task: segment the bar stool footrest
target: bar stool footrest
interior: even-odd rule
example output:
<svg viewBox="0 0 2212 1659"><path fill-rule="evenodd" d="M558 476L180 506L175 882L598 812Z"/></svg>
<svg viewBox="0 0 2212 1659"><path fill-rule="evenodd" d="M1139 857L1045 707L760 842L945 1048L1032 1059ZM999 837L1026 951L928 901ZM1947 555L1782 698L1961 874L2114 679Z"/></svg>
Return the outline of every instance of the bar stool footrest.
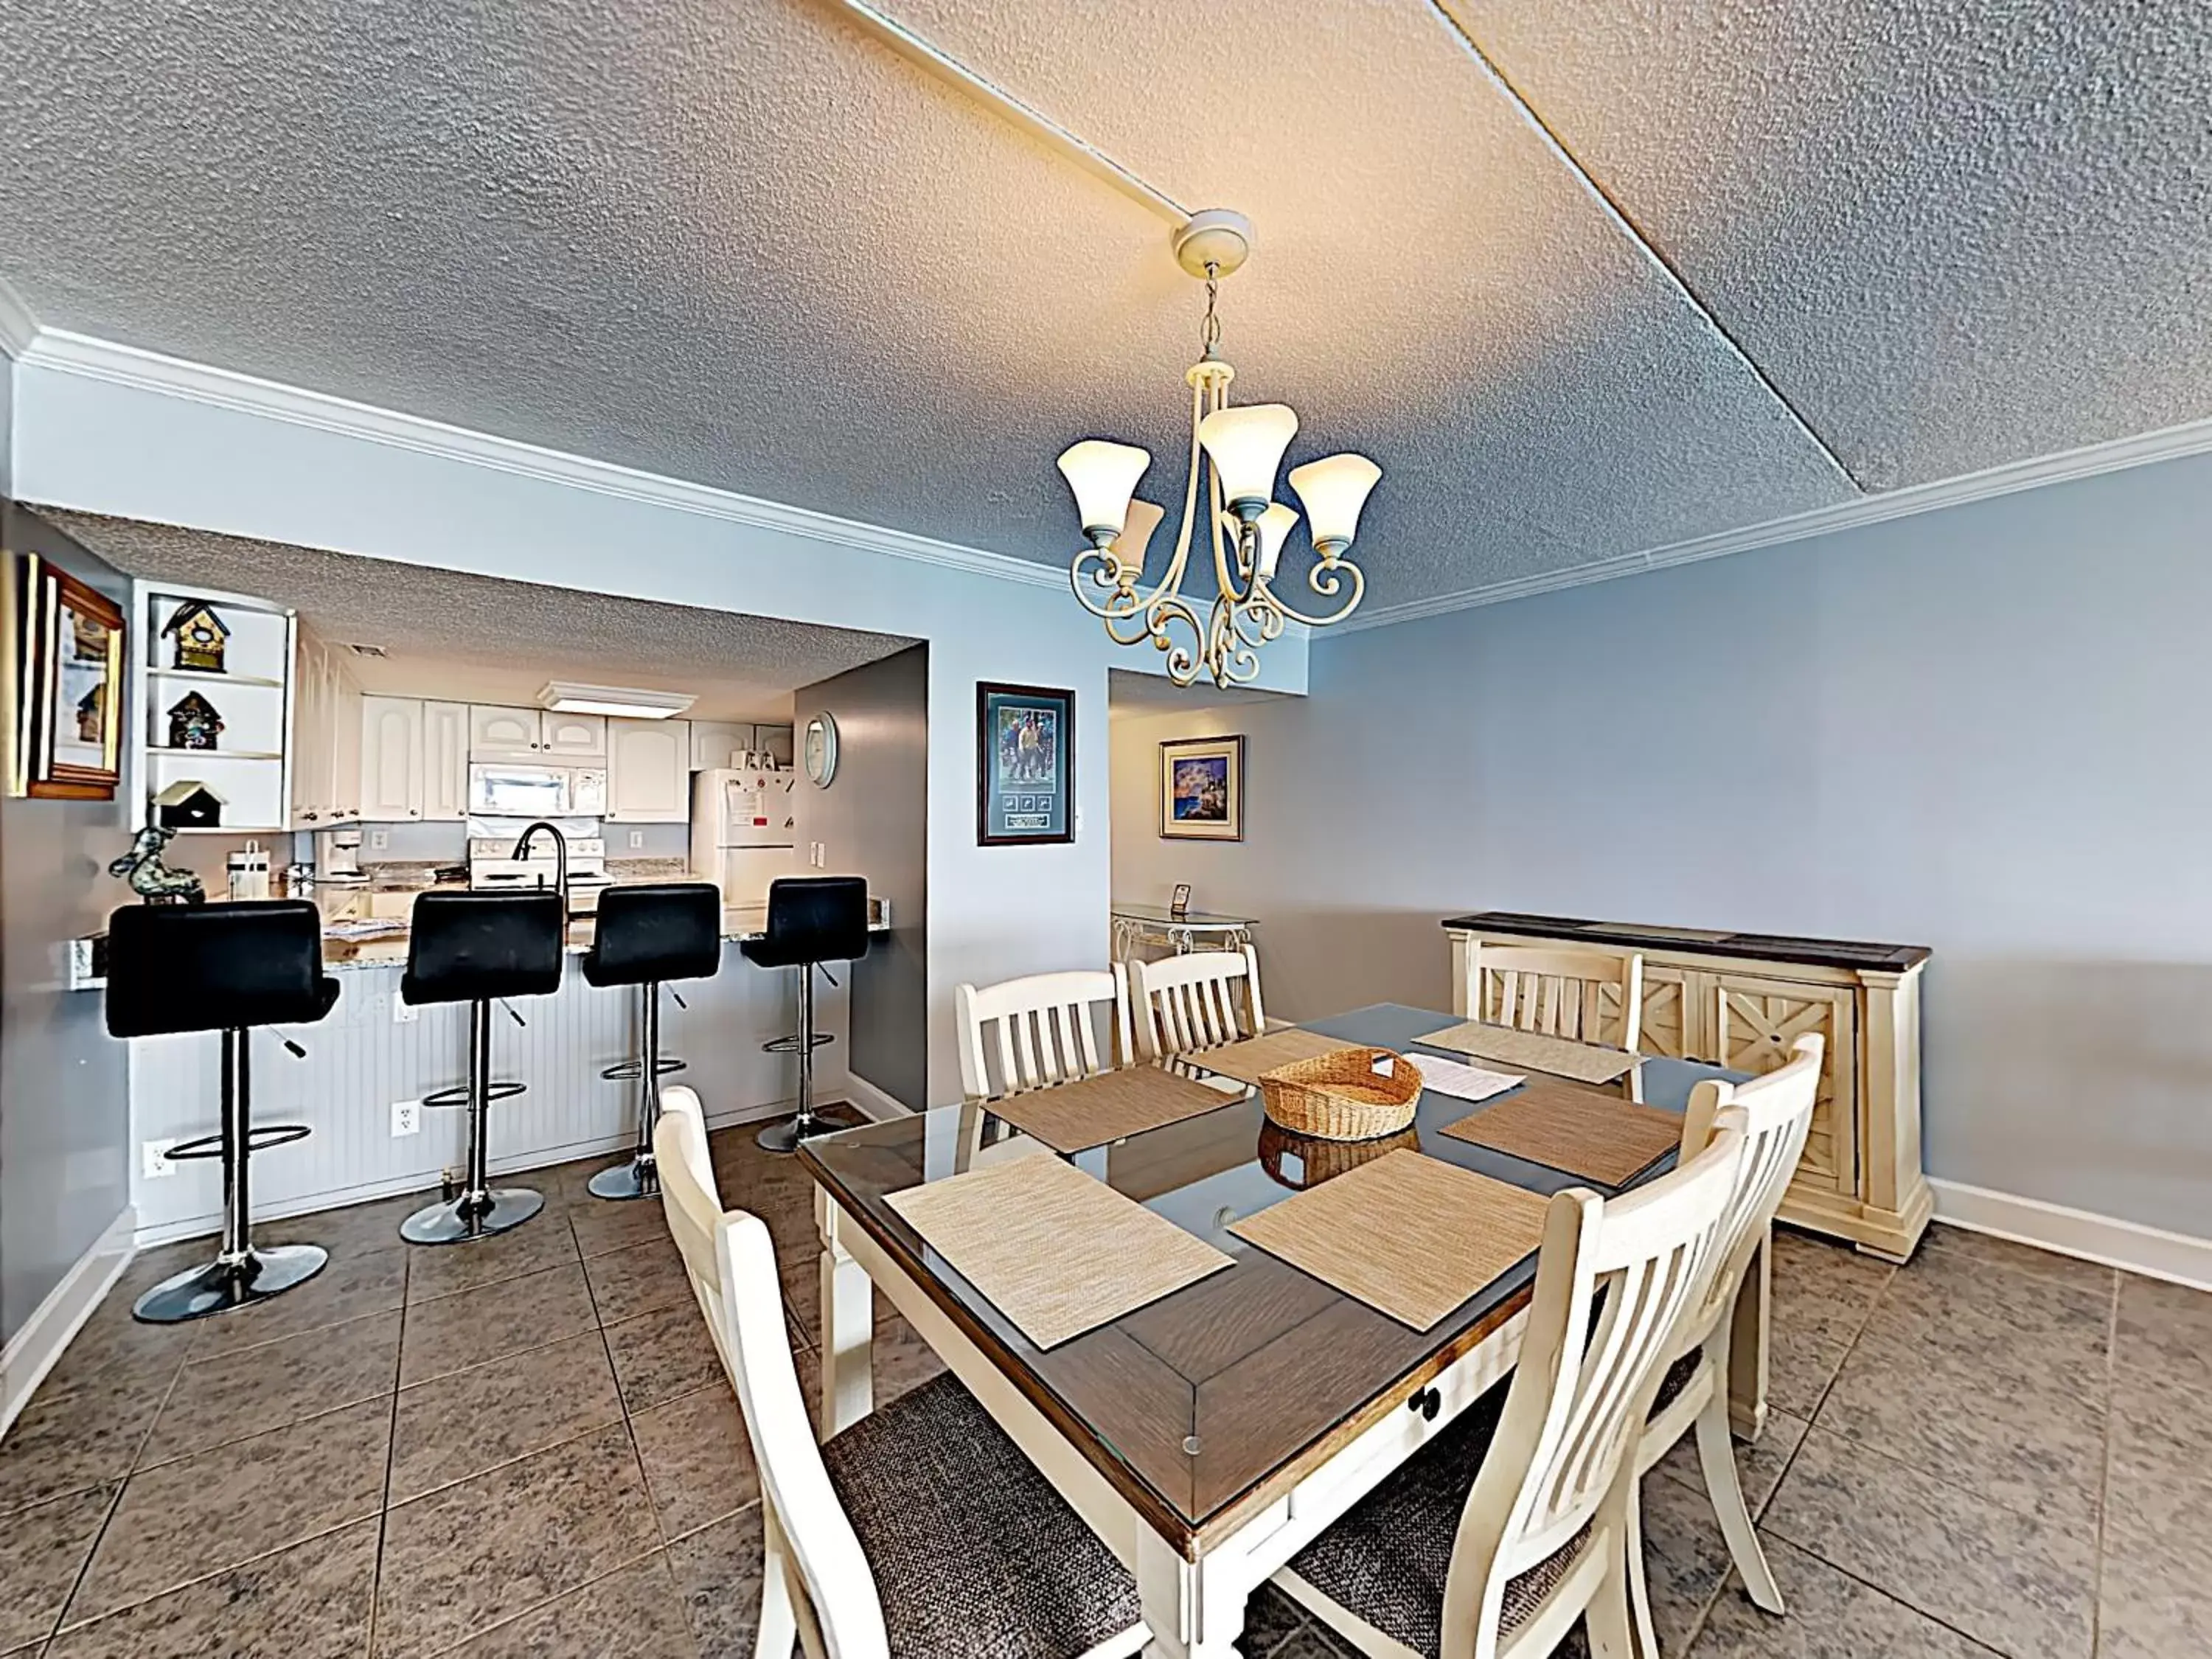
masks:
<svg viewBox="0 0 2212 1659"><path fill-rule="evenodd" d="M763 1052L783 1054L798 1053L800 1046L798 1034L791 1033L764 1042L762 1046ZM817 1048L835 1042L834 1034L817 1033L812 1036L811 1048Z"/></svg>
<svg viewBox="0 0 2212 1659"><path fill-rule="evenodd" d="M602 1070L600 1076L605 1080L635 1080L641 1076L641 1064L636 1058L617 1063ZM665 1057L659 1060L655 1071L656 1077L667 1075L687 1068L688 1062L681 1059Z"/></svg>
<svg viewBox="0 0 2212 1659"><path fill-rule="evenodd" d="M307 1138L313 1131L307 1125L270 1125L249 1128L246 1150L248 1155ZM179 1142L167 1150L163 1156L169 1160L185 1161L221 1158L223 1148L223 1137L219 1133Z"/></svg>
<svg viewBox="0 0 2212 1659"><path fill-rule="evenodd" d="M470 1085L460 1084L422 1096L420 1104L427 1108L442 1109L467 1106L470 1103ZM513 1098L527 1091L527 1085L519 1081L495 1081L488 1085L486 1097L487 1104Z"/></svg>

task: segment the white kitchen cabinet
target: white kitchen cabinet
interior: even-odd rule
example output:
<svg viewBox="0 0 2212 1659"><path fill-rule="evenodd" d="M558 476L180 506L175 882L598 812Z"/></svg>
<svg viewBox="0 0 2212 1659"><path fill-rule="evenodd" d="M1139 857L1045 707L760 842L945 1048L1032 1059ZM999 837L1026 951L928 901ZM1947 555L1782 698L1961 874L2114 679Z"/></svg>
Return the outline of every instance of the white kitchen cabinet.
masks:
<svg viewBox="0 0 2212 1659"><path fill-rule="evenodd" d="M755 748L754 726L735 722L696 720L690 722L691 736L690 769L694 770L731 769L739 764L732 756Z"/></svg>
<svg viewBox="0 0 2212 1659"><path fill-rule="evenodd" d="M471 760L483 762L534 761L543 759L541 720L539 710L474 704L470 708L469 750Z"/></svg>
<svg viewBox="0 0 2212 1659"><path fill-rule="evenodd" d="M606 719L605 715L546 711L540 716L540 754L564 761L599 761L607 757Z"/></svg>
<svg viewBox="0 0 2212 1659"><path fill-rule="evenodd" d="M337 648L300 631L297 640L294 712L291 733L291 820L293 828L319 830L360 821L362 798L362 693Z"/></svg>
<svg viewBox="0 0 2212 1659"><path fill-rule="evenodd" d="M421 700L369 696L362 697L360 815L370 822L401 822L421 819L424 814L426 744L425 706Z"/></svg>
<svg viewBox="0 0 2212 1659"><path fill-rule="evenodd" d="M465 704L433 701L423 703L422 819L428 822L459 822L466 817L470 708Z"/></svg>
<svg viewBox="0 0 2212 1659"><path fill-rule="evenodd" d="M338 653L345 647L330 647L334 686L330 722L332 745L333 816L342 823L357 823L363 817L363 693Z"/></svg>
<svg viewBox="0 0 2212 1659"><path fill-rule="evenodd" d="M611 718L606 720L607 806L604 816L608 821L628 823L681 823L689 821L689 781L691 741L689 721Z"/></svg>

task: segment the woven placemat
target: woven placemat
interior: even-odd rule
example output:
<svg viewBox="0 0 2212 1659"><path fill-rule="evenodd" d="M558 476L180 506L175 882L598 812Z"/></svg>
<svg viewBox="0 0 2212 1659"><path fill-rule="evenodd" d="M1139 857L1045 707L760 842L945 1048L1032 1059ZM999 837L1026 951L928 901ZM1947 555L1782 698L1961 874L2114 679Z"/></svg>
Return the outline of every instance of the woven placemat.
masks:
<svg viewBox="0 0 2212 1659"><path fill-rule="evenodd" d="M1256 1085L1261 1073L1275 1066L1361 1045L1295 1027L1218 1048L1182 1055L1184 1062Z"/></svg>
<svg viewBox="0 0 2212 1659"><path fill-rule="evenodd" d="M1609 1083L1642 1063L1644 1056L1617 1048L1585 1043L1480 1022L1464 1021L1417 1038L1415 1042L1504 1062L1509 1065L1592 1084Z"/></svg>
<svg viewBox="0 0 2212 1659"><path fill-rule="evenodd" d="M1231 1232L1416 1330L1427 1331L1539 1247L1547 1200L1544 1196L1408 1150L1399 1149L1231 1224Z"/></svg>
<svg viewBox="0 0 2212 1659"><path fill-rule="evenodd" d="M1534 1079L1522 1090L1443 1128L1445 1134L1616 1188L1680 1143L1683 1120L1677 1115L1554 1079Z"/></svg>
<svg viewBox="0 0 2212 1659"><path fill-rule="evenodd" d="M1069 1084L1053 1086L988 1103L988 1110L1060 1153L1071 1154L1219 1109L1246 1097L1150 1065L1109 1072Z"/></svg>
<svg viewBox="0 0 2212 1659"><path fill-rule="evenodd" d="M886 1203L1038 1349L1050 1349L1231 1265L1231 1258L1060 1158L1040 1155L1019 1158L886 1195Z"/></svg>

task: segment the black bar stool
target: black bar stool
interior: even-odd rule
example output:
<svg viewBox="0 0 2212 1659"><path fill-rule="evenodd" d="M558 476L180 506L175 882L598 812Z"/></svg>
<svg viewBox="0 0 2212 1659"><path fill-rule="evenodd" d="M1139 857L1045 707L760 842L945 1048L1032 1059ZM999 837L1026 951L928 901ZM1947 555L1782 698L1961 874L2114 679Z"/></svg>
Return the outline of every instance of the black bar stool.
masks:
<svg viewBox="0 0 2212 1659"><path fill-rule="evenodd" d="M399 993L409 1005L467 1002L471 1008L469 1078L466 1084L423 1097L425 1107L465 1105L469 1112L467 1161L463 1189L455 1198L428 1206L408 1217L398 1231L408 1243L428 1245L461 1243L503 1232L526 1221L543 1207L543 1194L525 1188L489 1188L487 1164L488 1109L492 1101L513 1098L526 1090L522 1082L491 1079L490 1026L492 1000L553 994L560 988L567 906L563 893L551 890L524 892L428 892L418 896L412 906L409 957Z"/></svg>
<svg viewBox="0 0 2212 1659"><path fill-rule="evenodd" d="M811 1111L812 1051L833 1038L814 1030L813 975L825 962L853 960L865 955L868 948L866 882L860 877L782 878L770 884L764 934L742 939L740 948L748 959L763 967L800 969L797 1032L763 1043L766 1052L796 1053L799 1060L798 1113L790 1120L772 1124L759 1132L757 1143L769 1152L788 1152L823 1127Z"/></svg>
<svg viewBox="0 0 2212 1659"><path fill-rule="evenodd" d="M322 972L321 916L314 905L302 901L258 901L199 905L143 905L119 908L110 917L106 1018L110 1035L120 1038L215 1030L222 1033L222 1126L218 1133L173 1145L165 1155L178 1161L220 1157L225 1190L221 1247L213 1262L171 1277L142 1296L132 1310L137 1320L156 1323L179 1322L266 1300L313 1277L327 1262L327 1252L312 1244L257 1247L252 1243L249 1167L252 1154L309 1135L307 1125L252 1127L248 1038L252 1027L311 1024L325 1018L338 999L339 982ZM286 1038L295 1055L305 1051Z"/></svg>
<svg viewBox="0 0 2212 1659"><path fill-rule="evenodd" d="M610 887L599 896L592 944L580 962L582 975L592 987L636 986L641 993L638 1056L605 1069L601 1075L610 1080L640 1080L638 1135L631 1163L599 1171L587 1184L593 1196L620 1201L659 1194L653 1133L659 1115L659 1078L684 1068L684 1060L660 1055L659 994L665 981L711 977L721 966L721 895L713 883L683 883Z"/></svg>

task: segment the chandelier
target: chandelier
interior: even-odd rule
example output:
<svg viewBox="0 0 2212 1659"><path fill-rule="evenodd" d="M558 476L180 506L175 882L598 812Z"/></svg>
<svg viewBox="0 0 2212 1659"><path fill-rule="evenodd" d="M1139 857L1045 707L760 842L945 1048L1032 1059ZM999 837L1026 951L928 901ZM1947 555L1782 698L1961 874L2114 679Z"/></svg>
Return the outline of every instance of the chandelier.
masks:
<svg viewBox="0 0 2212 1659"><path fill-rule="evenodd" d="M1252 681L1260 672L1259 647L1279 637L1289 620L1318 627L1340 621L1356 608L1364 594L1364 575L1347 558L1363 505L1382 472L1376 462L1353 453L1337 454L1291 469L1286 479L1305 508L1316 559L1305 580L1312 591L1335 608L1309 616L1273 592L1281 552L1300 514L1273 499L1276 474L1298 424L1295 411L1280 403L1232 407L1228 396L1235 369L1218 356L1218 285L1249 257L1252 231L1243 215L1210 209L1191 217L1175 238L1177 261L1207 289L1201 356L1184 377L1191 389L1192 437L1182 523L1172 557L1156 587L1142 587L1148 544L1165 513L1133 493L1152 458L1144 448L1098 439L1079 441L1058 457L1091 545L1075 556L1070 574L1076 596L1121 646L1150 642L1165 655L1168 677L1179 686L1191 685L1203 671L1222 687ZM1182 591L1195 527L1210 536L1217 590L1204 617Z"/></svg>

